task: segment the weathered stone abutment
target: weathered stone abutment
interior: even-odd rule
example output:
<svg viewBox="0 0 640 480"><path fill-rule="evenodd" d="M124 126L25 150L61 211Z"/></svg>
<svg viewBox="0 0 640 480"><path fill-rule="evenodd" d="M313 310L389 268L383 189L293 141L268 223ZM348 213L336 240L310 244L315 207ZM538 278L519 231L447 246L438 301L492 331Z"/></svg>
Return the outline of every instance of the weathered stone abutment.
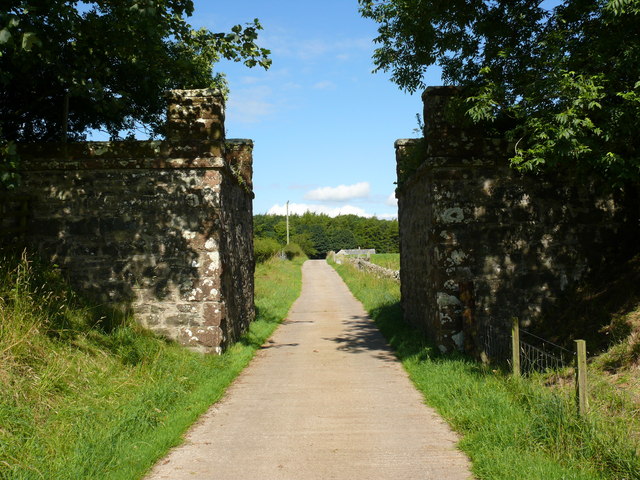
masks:
<svg viewBox="0 0 640 480"><path fill-rule="evenodd" d="M486 137L482 131L466 129L449 120L446 107L459 90L451 87L431 87L424 94L425 140L400 140L395 143L397 151L402 303L406 320L427 332L443 352L460 348L481 357L485 356L483 338L488 324L507 330L513 316L519 318L523 325L535 324L567 289L584 279L587 274L618 255L638 222L637 206L628 209L614 194L602 194L595 181L580 181L566 177L520 175L508 166L508 158L513 149L504 139Z"/></svg>
<svg viewBox="0 0 640 480"><path fill-rule="evenodd" d="M252 201L252 142L248 140L224 140L224 101L218 92L207 90L171 91L166 141L91 142L74 144L20 145L19 152L23 161L23 189L30 195L29 244L43 256L61 267L72 282L81 292L110 307L131 311L142 325L190 347L207 352L219 352L242 333L254 317L253 292Z"/></svg>

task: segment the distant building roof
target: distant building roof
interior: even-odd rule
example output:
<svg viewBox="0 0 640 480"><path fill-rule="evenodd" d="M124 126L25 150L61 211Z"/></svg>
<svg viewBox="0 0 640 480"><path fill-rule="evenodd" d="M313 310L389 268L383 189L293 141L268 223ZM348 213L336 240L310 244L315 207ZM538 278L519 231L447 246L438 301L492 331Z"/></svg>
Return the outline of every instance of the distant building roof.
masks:
<svg viewBox="0 0 640 480"><path fill-rule="evenodd" d="M335 254L338 255L372 255L376 253L376 249L342 249Z"/></svg>

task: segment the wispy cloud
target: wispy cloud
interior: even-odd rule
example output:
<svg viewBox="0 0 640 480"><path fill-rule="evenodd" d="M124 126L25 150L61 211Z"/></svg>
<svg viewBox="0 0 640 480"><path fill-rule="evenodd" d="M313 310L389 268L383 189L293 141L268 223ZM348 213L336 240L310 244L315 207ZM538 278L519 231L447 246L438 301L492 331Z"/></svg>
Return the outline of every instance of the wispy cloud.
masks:
<svg viewBox="0 0 640 480"><path fill-rule="evenodd" d="M331 50L331 45L323 39L311 39L309 40L305 40L296 44L297 48L293 50L296 56L302 59L309 59L318 57L323 55Z"/></svg>
<svg viewBox="0 0 640 480"><path fill-rule="evenodd" d="M240 83L247 85L253 85L261 82L261 78L253 76L244 76L240 78Z"/></svg>
<svg viewBox="0 0 640 480"><path fill-rule="evenodd" d="M348 38L331 40L319 38L315 38L301 39L297 36L295 40L285 33L282 34L268 37L268 41L263 42L272 50L274 57L280 56L296 58L302 60L313 60L329 54L344 60L349 57L349 52L356 50L371 50L372 39L368 37Z"/></svg>
<svg viewBox="0 0 640 480"><path fill-rule="evenodd" d="M332 82L327 80L323 81L320 81L314 84L313 87L315 89L322 90L326 90L335 89L336 85Z"/></svg>
<svg viewBox="0 0 640 480"><path fill-rule="evenodd" d="M232 91L227 106L228 117L232 120L242 123L255 123L259 121L264 117L273 113L274 109L274 105L270 100L272 96L272 89L267 86L256 86Z"/></svg>
<svg viewBox="0 0 640 480"><path fill-rule="evenodd" d="M298 90L302 88L302 86L298 83L292 82L288 82L282 85L282 89L283 91L287 91Z"/></svg>
<svg viewBox="0 0 640 480"><path fill-rule="evenodd" d="M362 182L351 185L340 185L336 187L324 187L309 191L305 195L304 199L327 202L336 202L349 200L359 198L365 198L369 196L370 192L370 186L368 182Z"/></svg>

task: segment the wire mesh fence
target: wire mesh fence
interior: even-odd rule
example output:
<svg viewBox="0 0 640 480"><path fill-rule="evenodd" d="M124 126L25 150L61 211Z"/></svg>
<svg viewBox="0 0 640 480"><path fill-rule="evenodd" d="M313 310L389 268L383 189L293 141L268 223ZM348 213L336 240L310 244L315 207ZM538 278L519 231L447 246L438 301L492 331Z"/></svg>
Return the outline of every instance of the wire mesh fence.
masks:
<svg viewBox="0 0 640 480"><path fill-rule="evenodd" d="M520 371L525 374L536 371L541 372L549 370L557 370L573 365L575 353L525 330L519 329L519 349ZM512 331L511 327L494 323L489 323L481 331L480 345L487 359L491 363L499 365L509 365L513 363Z"/></svg>
<svg viewBox="0 0 640 480"><path fill-rule="evenodd" d="M503 327L490 324L482 328L480 342L481 348L490 364L507 365L511 356L511 344L510 333Z"/></svg>
<svg viewBox="0 0 640 480"><path fill-rule="evenodd" d="M535 371L542 372L550 370L558 370L570 366L574 362L575 353L538 336L537 336L520 328L520 353L519 351L522 372L525 373Z"/></svg>
<svg viewBox="0 0 640 480"><path fill-rule="evenodd" d="M574 352L525 330L520 329L518 320L514 318L511 328L496 322L491 322L478 330L478 344L486 360L493 364L508 366L515 376L525 375L535 372L557 371L575 365L576 401L579 416L585 416L588 412L587 350L585 340L575 340L576 348Z"/></svg>

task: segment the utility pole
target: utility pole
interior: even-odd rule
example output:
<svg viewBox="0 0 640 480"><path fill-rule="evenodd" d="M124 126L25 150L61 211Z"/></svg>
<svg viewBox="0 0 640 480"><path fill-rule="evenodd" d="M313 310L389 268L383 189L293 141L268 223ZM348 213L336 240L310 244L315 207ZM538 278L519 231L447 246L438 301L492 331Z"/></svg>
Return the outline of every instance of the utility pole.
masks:
<svg viewBox="0 0 640 480"><path fill-rule="evenodd" d="M286 226L287 242L287 246L289 243L289 201L287 201L286 204Z"/></svg>

